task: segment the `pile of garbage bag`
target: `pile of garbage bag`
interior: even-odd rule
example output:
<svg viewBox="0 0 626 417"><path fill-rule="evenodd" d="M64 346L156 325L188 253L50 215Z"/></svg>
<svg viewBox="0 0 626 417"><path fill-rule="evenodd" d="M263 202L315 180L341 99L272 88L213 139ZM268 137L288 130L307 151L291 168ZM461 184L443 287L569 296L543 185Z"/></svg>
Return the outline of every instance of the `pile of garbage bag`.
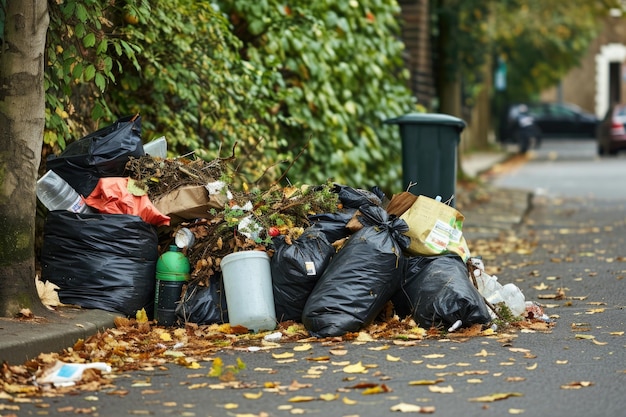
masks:
<svg viewBox="0 0 626 417"><path fill-rule="evenodd" d="M49 158L46 166L64 179L86 202L90 211L51 210L46 216L41 260L42 278L57 285L61 302L88 308L98 308L131 316L142 309L153 315L157 259L175 243L189 260L190 272L175 310L180 324L228 323L228 308L220 264L223 257L237 251L262 250L270 256L272 291L276 322L301 321L313 336L338 336L358 331L373 322L390 303L398 316L410 316L422 327L452 328L491 323L495 313L476 283L486 276L476 272L462 234L462 215L448 205L425 197L402 193L389 198L376 186L370 191L334 183L283 187L276 185L264 191L246 192L233 190L223 179L227 177L226 158L207 161L185 157L165 158L147 155L142 148L140 116L122 119L68 146L62 154ZM416 214L416 207L429 207ZM182 230L187 239L178 240Z"/></svg>

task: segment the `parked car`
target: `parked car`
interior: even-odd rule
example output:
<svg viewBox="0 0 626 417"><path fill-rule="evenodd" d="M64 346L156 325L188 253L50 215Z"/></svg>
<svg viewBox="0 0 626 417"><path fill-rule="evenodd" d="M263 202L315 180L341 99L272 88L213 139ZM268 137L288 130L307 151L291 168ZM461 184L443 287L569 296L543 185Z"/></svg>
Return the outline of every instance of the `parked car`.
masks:
<svg viewBox="0 0 626 417"><path fill-rule="evenodd" d="M518 103L508 106L500 122L500 134L499 138L501 142L509 142L514 140L515 125L515 121L519 112L520 106L527 106L528 112L533 118L536 125L540 131L540 137L577 137L594 138L599 121L599 119L593 114L586 112L579 107L575 105L567 103L557 103L541 102L539 103Z"/></svg>
<svg viewBox="0 0 626 417"><path fill-rule="evenodd" d="M616 104L609 108L605 116L599 124L596 134L597 150L599 155L614 155L620 150L626 150L626 104Z"/></svg>

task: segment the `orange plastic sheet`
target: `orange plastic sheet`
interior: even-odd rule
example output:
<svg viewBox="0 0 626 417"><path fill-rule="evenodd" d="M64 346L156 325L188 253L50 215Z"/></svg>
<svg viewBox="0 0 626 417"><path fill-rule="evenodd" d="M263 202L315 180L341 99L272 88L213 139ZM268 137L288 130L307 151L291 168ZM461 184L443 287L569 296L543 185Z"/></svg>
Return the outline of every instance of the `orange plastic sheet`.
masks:
<svg viewBox="0 0 626 417"><path fill-rule="evenodd" d="M96 209L101 213L112 214L128 214L140 216L145 222L157 226L170 225L170 217L163 215L152 203L147 195L137 196L132 194L128 189L128 182L129 178L123 177L106 177L100 179L94 190L86 199L86 204Z"/></svg>

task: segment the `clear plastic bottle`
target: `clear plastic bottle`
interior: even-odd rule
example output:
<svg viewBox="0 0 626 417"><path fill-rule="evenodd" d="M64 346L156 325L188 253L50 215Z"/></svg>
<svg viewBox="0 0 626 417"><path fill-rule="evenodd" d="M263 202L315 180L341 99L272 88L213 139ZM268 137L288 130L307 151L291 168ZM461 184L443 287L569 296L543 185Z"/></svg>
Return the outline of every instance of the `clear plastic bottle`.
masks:
<svg viewBox="0 0 626 417"><path fill-rule="evenodd" d="M502 297L505 303L509 308L514 315L519 316L523 315L526 309L525 301L525 297L521 290L514 284L508 283L502 287L501 291Z"/></svg>
<svg viewBox="0 0 626 417"><path fill-rule="evenodd" d="M39 199L50 211L55 210L66 210L78 213L89 213L94 212L85 203L84 199L61 177L53 171L49 169L37 182L36 192Z"/></svg>

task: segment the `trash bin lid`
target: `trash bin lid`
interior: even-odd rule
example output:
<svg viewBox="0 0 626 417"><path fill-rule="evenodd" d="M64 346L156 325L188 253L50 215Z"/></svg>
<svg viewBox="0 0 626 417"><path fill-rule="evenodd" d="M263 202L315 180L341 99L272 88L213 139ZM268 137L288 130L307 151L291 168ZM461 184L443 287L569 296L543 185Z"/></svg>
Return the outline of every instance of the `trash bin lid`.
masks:
<svg viewBox="0 0 626 417"><path fill-rule="evenodd" d="M432 113L421 113L415 112L413 113L409 113L405 115L390 119L385 120L385 124L409 124L432 125L443 125L455 127L461 131L466 127L466 123L461 119L446 114Z"/></svg>

